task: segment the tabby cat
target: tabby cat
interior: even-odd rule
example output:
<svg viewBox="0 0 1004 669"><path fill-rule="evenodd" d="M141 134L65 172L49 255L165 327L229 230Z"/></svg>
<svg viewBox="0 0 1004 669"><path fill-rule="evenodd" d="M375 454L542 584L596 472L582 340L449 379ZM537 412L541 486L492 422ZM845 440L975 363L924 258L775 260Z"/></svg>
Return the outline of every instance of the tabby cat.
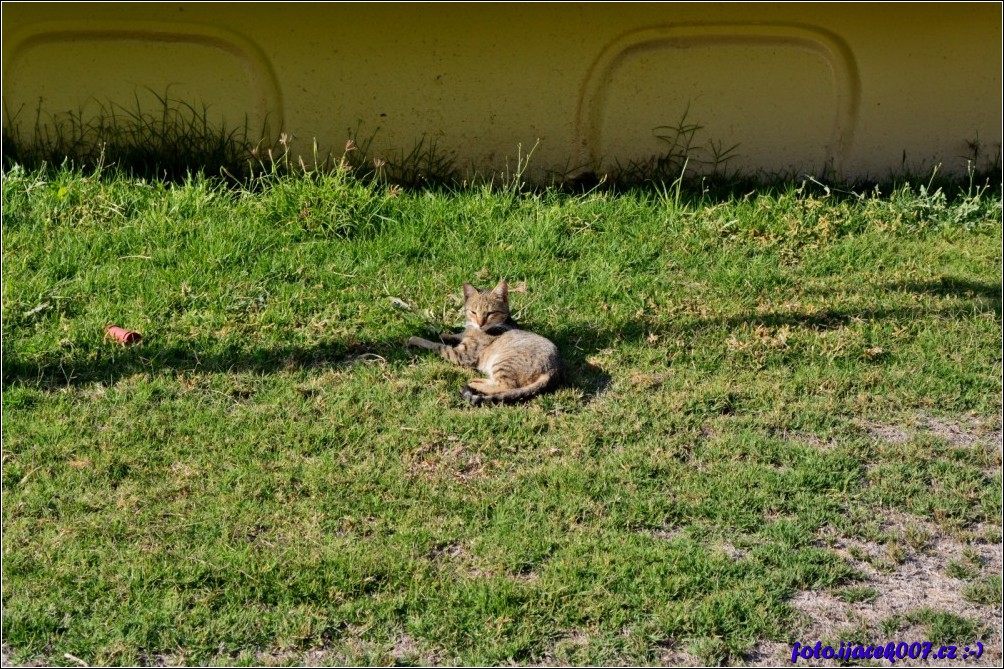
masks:
<svg viewBox="0 0 1004 669"><path fill-rule="evenodd" d="M475 378L462 388L461 395L474 405L490 402L512 402L527 399L553 386L560 378L562 363L559 351L554 343L542 336L520 329L510 313L508 301L508 286L502 279L493 290L480 290L467 283L463 285L466 308L466 328L463 333L455 334L444 333L439 336L444 343L433 342L417 337L410 337L407 345L436 351L444 358L458 365L475 368L486 374L488 378Z"/></svg>

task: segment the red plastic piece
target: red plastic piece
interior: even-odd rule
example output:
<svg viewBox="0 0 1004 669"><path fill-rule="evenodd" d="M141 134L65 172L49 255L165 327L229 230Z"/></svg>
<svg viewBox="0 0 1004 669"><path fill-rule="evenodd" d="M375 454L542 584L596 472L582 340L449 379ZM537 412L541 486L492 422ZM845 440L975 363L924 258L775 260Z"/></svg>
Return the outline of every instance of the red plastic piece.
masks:
<svg viewBox="0 0 1004 669"><path fill-rule="evenodd" d="M106 337L110 338L124 345L131 345L139 343L143 338L139 333L132 331L113 325L108 325L106 329Z"/></svg>

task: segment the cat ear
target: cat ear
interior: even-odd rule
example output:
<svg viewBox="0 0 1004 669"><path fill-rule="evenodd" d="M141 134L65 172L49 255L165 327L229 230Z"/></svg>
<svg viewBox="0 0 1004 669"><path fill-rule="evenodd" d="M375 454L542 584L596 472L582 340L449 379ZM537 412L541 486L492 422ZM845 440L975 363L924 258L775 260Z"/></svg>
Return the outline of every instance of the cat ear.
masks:
<svg viewBox="0 0 1004 669"><path fill-rule="evenodd" d="M492 292L500 297L503 301L507 301L508 297L508 286L503 278L493 290Z"/></svg>
<svg viewBox="0 0 1004 669"><path fill-rule="evenodd" d="M465 299L469 299L480 291L468 283L463 283L463 293Z"/></svg>

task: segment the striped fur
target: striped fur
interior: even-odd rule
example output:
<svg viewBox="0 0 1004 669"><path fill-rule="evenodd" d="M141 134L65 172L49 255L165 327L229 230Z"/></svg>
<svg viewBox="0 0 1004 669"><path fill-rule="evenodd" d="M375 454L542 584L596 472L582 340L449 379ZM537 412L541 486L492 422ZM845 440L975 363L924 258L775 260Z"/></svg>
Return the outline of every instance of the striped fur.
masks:
<svg viewBox="0 0 1004 669"><path fill-rule="evenodd" d="M551 341L539 335L520 329L510 315L507 284L502 280L493 290L480 290L464 283L466 318L466 330L462 333L441 335L442 344L411 336L407 345L435 351L444 358L457 365L475 368L484 373L487 377L474 379L461 389L461 395L473 405L488 403L516 402L528 399L554 386L560 379L562 363L559 351Z"/></svg>

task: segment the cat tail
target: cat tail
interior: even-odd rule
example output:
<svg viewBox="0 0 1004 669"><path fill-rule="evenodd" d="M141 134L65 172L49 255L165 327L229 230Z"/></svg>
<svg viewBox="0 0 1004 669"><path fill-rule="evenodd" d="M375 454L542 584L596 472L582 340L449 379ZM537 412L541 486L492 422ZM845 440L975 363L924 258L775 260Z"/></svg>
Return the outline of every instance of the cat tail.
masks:
<svg viewBox="0 0 1004 669"><path fill-rule="evenodd" d="M525 386L496 393L484 394L478 392L466 385L461 389L461 395L473 405L477 406L486 403L496 403L517 402L528 399L545 390L558 380L558 374L551 372L544 372L538 376L535 381Z"/></svg>

